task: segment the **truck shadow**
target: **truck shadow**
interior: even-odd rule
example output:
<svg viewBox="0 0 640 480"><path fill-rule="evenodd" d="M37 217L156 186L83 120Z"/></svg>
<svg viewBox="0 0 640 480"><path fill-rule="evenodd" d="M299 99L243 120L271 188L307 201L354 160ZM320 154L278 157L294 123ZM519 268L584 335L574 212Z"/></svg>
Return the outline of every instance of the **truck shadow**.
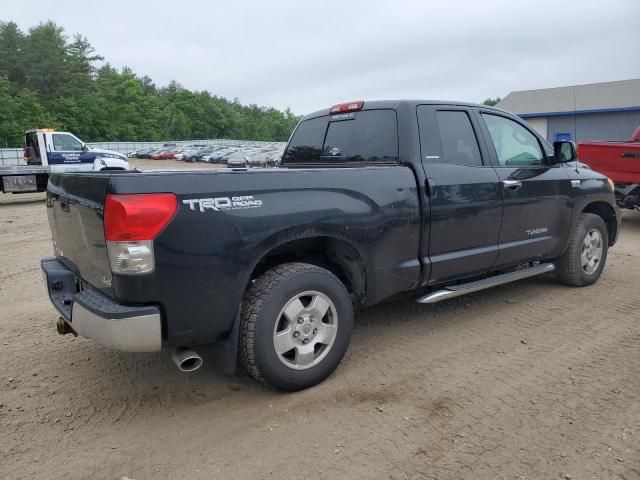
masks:
<svg viewBox="0 0 640 480"><path fill-rule="evenodd" d="M46 193L36 193L14 194L10 194L0 193L0 209L4 206L17 205L25 205L43 202L46 200Z"/></svg>
<svg viewBox="0 0 640 480"><path fill-rule="evenodd" d="M621 229L623 236L625 232L640 233L640 212L628 210L624 210L622 213L622 224Z"/></svg>
<svg viewBox="0 0 640 480"><path fill-rule="evenodd" d="M315 388L293 394L284 394L263 386L242 373L232 376L224 376L217 364L217 352L211 347L196 348L204 361L204 367L193 373L181 373L173 363L169 351L155 354L131 354L104 349L87 340L87 349L74 349L70 356L75 356L83 371L80 376L93 379L82 392L94 404L99 404L103 410L115 409L119 405L127 405L124 416L136 417L136 412L154 412L159 415L196 408L215 402L231 402L256 406L276 401L297 402L296 398L307 398L320 390L321 395L346 395L341 387L336 391L332 383L342 384L338 377L358 364L359 355L374 350L384 357L391 354L385 350L402 343L402 338L409 332L419 332L427 328L432 332L467 322L479 321L474 315L474 308L493 309L497 312L507 304L526 304L536 297L548 295L550 290L565 289L551 276L543 276L479 292L433 305L416 304L411 298L398 299L357 311L351 345L343 364L331 378ZM88 349L94 351L88 361L85 357ZM349 394L349 398L361 398L362 396ZM120 389L114 384L127 386Z"/></svg>

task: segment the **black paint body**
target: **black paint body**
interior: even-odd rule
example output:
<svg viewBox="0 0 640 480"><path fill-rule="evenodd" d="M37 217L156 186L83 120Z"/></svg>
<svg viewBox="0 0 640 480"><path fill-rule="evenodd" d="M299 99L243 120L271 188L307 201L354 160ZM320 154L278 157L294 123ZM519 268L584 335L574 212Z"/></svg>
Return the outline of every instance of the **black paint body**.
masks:
<svg viewBox="0 0 640 480"><path fill-rule="evenodd" d="M231 331L243 295L259 262L277 247L291 241L319 237L340 240L357 252L364 272L363 304L371 305L397 293L422 290L538 260L553 260L566 250L569 234L584 208L597 203L615 212L615 200L605 177L590 170L577 168L575 164L553 164L553 148L518 118L498 110L475 105L418 101L366 102L364 109L392 109L397 113L398 162L393 164L260 169L238 171L228 170L51 174L47 201L49 220L59 259L85 281L126 305L157 305L162 313L164 345L177 346L210 343L224 339ZM106 194L126 194L170 192L178 196L179 212L155 240L155 272L138 276L111 275L103 230L103 207ZM463 111L468 113L479 144L482 166L457 165L440 152L437 161L425 158L435 152L424 152L424 140L429 135L430 119L438 109ZM548 156L546 165L527 167L500 167L487 129L479 112L484 111L502 115L522 124L533 133ZM191 209L183 200L236 196L249 195L262 201L262 207L224 211ZM521 179L522 187L515 192L502 188L504 179ZM327 110L304 117L308 119L328 115ZM618 224L615 220L610 241L615 242ZM543 227L547 230L540 235L526 232ZM572 186L571 180L581 180L579 186Z"/></svg>

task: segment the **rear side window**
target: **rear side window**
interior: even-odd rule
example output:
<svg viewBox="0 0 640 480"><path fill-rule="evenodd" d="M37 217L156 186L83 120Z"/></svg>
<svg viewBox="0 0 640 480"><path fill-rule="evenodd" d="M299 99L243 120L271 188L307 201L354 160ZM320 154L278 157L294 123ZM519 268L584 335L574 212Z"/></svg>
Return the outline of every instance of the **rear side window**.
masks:
<svg viewBox="0 0 640 480"><path fill-rule="evenodd" d="M477 140L471 122L467 113L463 111L437 111L436 116L443 155L445 162L463 165L476 166L482 166L482 160Z"/></svg>
<svg viewBox="0 0 640 480"><path fill-rule="evenodd" d="M283 164L303 164L307 163L324 164L361 163L388 163L397 161L398 153L397 125L395 111L391 110L371 110L330 117L321 117L302 122L295 132L283 158Z"/></svg>
<svg viewBox="0 0 640 480"><path fill-rule="evenodd" d="M307 163L318 162L322 152L324 139L328 122L328 117L320 117L304 121L297 127L286 151L283 158L283 163Z"/></svg>

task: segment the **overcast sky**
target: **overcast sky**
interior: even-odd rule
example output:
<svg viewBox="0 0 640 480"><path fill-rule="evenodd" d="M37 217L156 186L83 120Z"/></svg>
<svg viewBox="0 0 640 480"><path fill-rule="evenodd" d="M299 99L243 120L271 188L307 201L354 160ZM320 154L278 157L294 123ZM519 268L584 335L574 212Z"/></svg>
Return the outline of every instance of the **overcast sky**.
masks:
<svg viewBox="0 0 640 480"><path fill-rule="evenodd" d="M138 75L148 74L159 87L174 79L189 89L204 90L229 98L238 97L242 102L291 109L297 114L307 113L346 100L410 98L456 100L482 102L486 97L505 96L510 91L636 78L640 78L640 7L638 0L576 1L553 0L519 1L514 0L380 1L331 0L261 1L109 0L101 2L69 1L1 0L0 21L15 21L24 30L49 18L64 27L68 34L79 33L86 36L100 54L115 67L130 66Z"/></svg>

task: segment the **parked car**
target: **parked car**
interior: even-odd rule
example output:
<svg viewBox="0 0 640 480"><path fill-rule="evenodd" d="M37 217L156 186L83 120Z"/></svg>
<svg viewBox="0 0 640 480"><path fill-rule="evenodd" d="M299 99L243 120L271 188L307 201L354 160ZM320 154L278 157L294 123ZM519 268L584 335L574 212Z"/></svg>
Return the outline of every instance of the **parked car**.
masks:
<svg viewBox="0 0 640 480"><path fill-rule="evenodd" d="M149 149L143 150L136 155L136 158L143 159L151 159L155 153L159 152L163 148L151 148Z"/></svg>
<svg viewBox="0 0 640 480"><path fill-rule="evenodd" d="M266 152L260 152L252 154L247 156L247 166L254 167L270 167L275 166L280 156L279 152L270 151Z"/></svg>
<svg viewBox="0 0 640 480"><path fill-rule="evenodd" d="M226 162L227 167L232 168L242 168L247 166L247 157L245 153L241 151L238 151L231 154L227 157Z"/></svg>
<svg viewBox="0 0 640 480"><path fill-rule="evenodd" d="M168 147L170 148L165 148L158 151L152 155L152 159L158 160L159 159L171 159L175 158L175 155L179 148L175 147Z"/></svg>
<svg viewBox="0 0 640 480"><path fill-rule="evenodd" d="M230 153L235 151L235 149L230 149L227 147L222 145L218 145L210 148L206 155L201 158L201 161L212 163L220 163L222 158L226 155Z"/></svg>
<svg viewBox="0 0 640 480"><path fill-rule="evenodd" d="M58 332L81 335L121 351L151 351L175 347L173 359L183 372L198 369L203 359L191 348L214 342L223 347L224 370L233 371L237 358L254 379L284 390L299 390L319 383L334 371L348 348L353 324L353 305L372 305L397 294L411 295L420 303L432 303L521 279L552 272L567 285L584 286L596 283L604 268L608 250L617 240L620 221L610 179L592 170L575 168L576 152L573 142L556 142L553 146L517 116L483 105L421 101L376 101L341 104L306 116L295 129L278 168L255 171L213 169L206 171L52 174L47 193L47 210L56 256L41 260L49 296L59 314Z"/></svg>
<svg viewBox="0 0 640 480"><path fill-rule="evenodd" d="M184 161L188 162L201 161L203 157L211 153L214 147L208 146L206 147L199 147L191 149L184 153L183 158Z"/></svg>
<svg viewBox="0 0 640 480"><path fill-rule="evenodd" d="M596 171L611 178L615 184L616 199L619 207L640 210L640 127L638 127L627 142L588 141L578 142L578 156L580 160Z"/></svg>

